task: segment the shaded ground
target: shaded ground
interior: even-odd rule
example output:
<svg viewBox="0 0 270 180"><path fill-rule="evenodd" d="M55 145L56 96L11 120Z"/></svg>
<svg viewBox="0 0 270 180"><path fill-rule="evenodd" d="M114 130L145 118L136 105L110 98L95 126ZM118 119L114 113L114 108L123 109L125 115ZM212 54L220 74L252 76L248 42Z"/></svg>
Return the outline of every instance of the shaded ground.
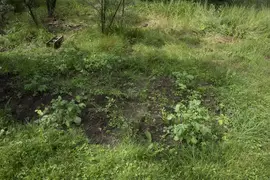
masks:
<svg viewBox="0 0 270 180"><path fill-rule="evenodd" d="M151 133L151 141L158 142L162 140L163 130L164 126L162 118L162 110L173 111L173 106L178 102L180 102L186 98L176 92L178 92L173 78L164 76L157 77L147 83L141 84L141 89L137 89L138 92L133 92L138 95L140 91L144 90L142 97L136 95L133 97L114 97L104 94L89 96L86 102L86 107L81 114L82 122L82 126L88 138L90 143L105 144L109 144L113 145L118 143L118 134L122 132L121 129L124 124L136 134L145 138L145 133ZM14 118L26 123L37 118L36 109L43 109L50 105L51 100L57 97L57 95L52 95L49 93L41 93L34 95L30 92L20 92L16 87L17 76L9 74L0 75L0 104L1 108L10 108ZM204 94L204 104L217 114L217 104L215 94L208 88L209 84L202 84L203 87L210 90ZM74 97L64 95L63 98L69 100L74 99ZM110 99L114 100L112 104L108 106Z"/></svg>
<svg viewBox="0 0 270 180"><path fill-rule="evenodd" d="M23 93L16 88L16 81L18 81L17 77L14 75L8 74L4 74L6 75L0 75L0 106L3 108L10 108L12 113L15 118L22 121L23 122L27 122L36 117L38 117L34 110L44 107L49 104L53 97L51 94L40 94L34 95L31 93Z"/></svg>

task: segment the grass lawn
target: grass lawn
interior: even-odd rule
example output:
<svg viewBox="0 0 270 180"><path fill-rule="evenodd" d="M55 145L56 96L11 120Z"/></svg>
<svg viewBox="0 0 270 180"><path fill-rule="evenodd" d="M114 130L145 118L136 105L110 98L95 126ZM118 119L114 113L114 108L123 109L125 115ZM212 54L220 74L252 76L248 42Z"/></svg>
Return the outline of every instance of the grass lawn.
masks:
<svg viewBox="0 0 270 180"><path fill-rule="evenodd" d="M34 9L40 23L40 28L34 25L27 12L11 15L9 23L5 28L7 34L0 37L0 179L270 179L270 37L270 10L266 7L246 6L233 4L217 6L188 1L181 1L172 3L150 2L137 2L127 8L124 28L114 27L108 35L101 34L95 11L81 2L73 0L59 0L56 9L56 21L52 24L46 22L46 6L41 6ZM45 43L55 35L64 35L64 42L59 49L47 48ZM178 122L177 115L187 117L187 127ZM182 134L178 128L186 128ZM200 123L193 125L194 120Z"/></svg>

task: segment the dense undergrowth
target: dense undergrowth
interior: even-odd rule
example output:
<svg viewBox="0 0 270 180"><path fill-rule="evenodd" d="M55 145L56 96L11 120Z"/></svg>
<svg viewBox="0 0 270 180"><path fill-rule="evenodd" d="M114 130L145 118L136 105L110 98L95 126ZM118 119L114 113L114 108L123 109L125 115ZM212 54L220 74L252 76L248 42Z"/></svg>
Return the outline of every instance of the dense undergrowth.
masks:
<svg viewBox="0 0 270 180"><path fill-rule="evenodd" d="M44 27L35 27L25 12L10 16L10 22L5 26L6 35L0 37L0 108L0 179L180 179L269 179L270 157L269 127L270 81L269 75L270 59L269 49L270 41L270 10L266 7L230 5L217 6L187 1L170 3L154 2L136 2L134 6L128 8L126 26L122 29L115 27L110 35L102 35L94 20L95 15L91 8L72 0L60 1L56 11L58 22L50 27L44 22ZM61 48L57 50L45 47L45 42L55 34L62 34L66 38ZM41 19L46 16L45 7L36 8L37 16Z"/></svg>

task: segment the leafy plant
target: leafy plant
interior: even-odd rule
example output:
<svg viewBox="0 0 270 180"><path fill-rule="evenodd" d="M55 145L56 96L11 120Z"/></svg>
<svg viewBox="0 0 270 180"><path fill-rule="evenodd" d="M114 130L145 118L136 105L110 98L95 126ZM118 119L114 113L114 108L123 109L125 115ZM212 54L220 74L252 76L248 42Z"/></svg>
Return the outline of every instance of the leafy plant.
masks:
<svg viewBox="0 0 270 180"><path fill-rule="evenodd" d="M176 83L177 87L181 90L185 90L187 89L189 84L192 84L193 79L194 81L194 76L184 71L185 72L174 72L173 75L176 79Z"/></svg>
<svg viewBox="0 0 270 180"><path fill-rule="evenodd" d="M113 128L124 129L128 127L129 127L128 122L124 117L121 111L119 111L119 107L117 106L116 101L114 98L107 97L108 102L107 103L104 109L104 110L107 114L107 115L110 120L108 125Z"/></svg>
<svg viewBox="0 0 270 180"><path fill-rule="evenodd" d="M219 140L225 135L229 121L227 117L223 115L219 116L215 118L211 117L209 111L201 105L201 101L195 99L188 102L188 106L182 103L178 103L174 108L174 112L166 114L164 118L164 122L169 125L166 129L166 132L176 141L180 142L194 145L204 143L210 140Z"/></svg>
<svg viewBox="0 0 270 180"><path fill-rule="evenodd" d="M35 93L40 92L44 92L48 90L49 89L47 85L48 84L49 84L50 79L44 76L41 76L37 74L38 75L34 75L30 81L31 82L29 82L24 85L24 89L28 91L32 91L31 90L35 92Z"/></svg>
<svg viewBox="0 0 270 180"><path fill-rule="evenodd" d="M64 100L60 96L56 99L52 100L51 105L49 108L45 108L42 112L41 110L36 110L37 114L41 117L38 120L39 123L46 126L51 126L55 127L64 126L69 127L73 124L80 125L81 123L81 118L78 116L80 115L82 110L85 106L86 105L79 100L81 99L78 95L75 102L75 100L68 101Z"/></svg>

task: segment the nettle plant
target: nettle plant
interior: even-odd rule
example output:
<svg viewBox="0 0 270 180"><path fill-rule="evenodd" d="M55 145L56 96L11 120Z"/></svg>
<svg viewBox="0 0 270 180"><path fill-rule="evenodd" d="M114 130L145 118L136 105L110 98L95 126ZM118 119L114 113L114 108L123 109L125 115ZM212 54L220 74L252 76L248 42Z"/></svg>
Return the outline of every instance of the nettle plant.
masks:
<svg viewBox="0 0 270 180"><path fill-rule="evenodd" d="M39 116L38 123L47 127L49 126L52 127L69 127L73 124L80 125L81 123L81 118L78 116L80 115L83 108L85 108L85 104L81 102L81 98L77 95L76 100L77 101L73 100L70 101L64 100L59 96L58 98L51 101L51 105L49 108L45 108L43 111L39 110L35 110Z"/></svg>
<svg viewBox="0 0 270 180"><path fill-rule="evenodd" d="M174 112L170 113L164 113L164 122L168 125L165 129L168 134L176 141L193 145L199 144L203 144L209 141L218 141L226 139L226 133L228 129L229 120L226 116L222 115L212 117L207 109L201 105L201 101L195 99L190 101L189 101L187 105L180 103L177 104L174 109Z"/></svg>

